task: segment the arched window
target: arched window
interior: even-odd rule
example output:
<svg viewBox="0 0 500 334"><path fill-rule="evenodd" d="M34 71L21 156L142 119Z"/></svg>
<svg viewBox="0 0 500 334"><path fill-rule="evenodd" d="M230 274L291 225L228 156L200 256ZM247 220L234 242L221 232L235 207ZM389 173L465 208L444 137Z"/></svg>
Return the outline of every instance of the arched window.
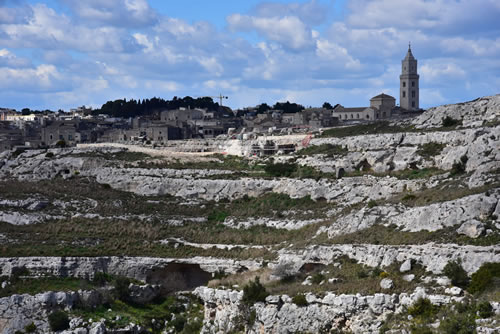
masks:
<svg viewBox="0 0 500 334"><path fill-rule="evenodd" d="M368 114L366 115L366 119L369 119L370 118Z"/></svg>
<svg viewBox="0 0 500 334"><path fill-rule="evenodd" d="M353 118L353 114L351 114L351 120Z"/></svg>
<svg viewBox="0 0 500 334"><path fill-rule="evenodd" d="M358 120L360 118L358 113L357 116Z"/></svg>
<svg viewBox="0 0 500 334"><path fill-rule="evenodd" d="M406 87L406 82L403 82L403 87Z"/></svg>

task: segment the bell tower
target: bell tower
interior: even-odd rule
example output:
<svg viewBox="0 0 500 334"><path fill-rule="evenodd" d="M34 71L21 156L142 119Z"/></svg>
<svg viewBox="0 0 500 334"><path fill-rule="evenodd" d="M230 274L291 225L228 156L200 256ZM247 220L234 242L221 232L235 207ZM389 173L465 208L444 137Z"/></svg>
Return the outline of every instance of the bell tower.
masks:
<svg viewBox="0 0 500 334"><path fill-rule="evenodd" d="M407 110L419 110L419 76L417 72L417 61L414 57L411 51L411 44L409 44L408 51L405 57L402 61L402 68L400 78L400 107Z"/></svg>

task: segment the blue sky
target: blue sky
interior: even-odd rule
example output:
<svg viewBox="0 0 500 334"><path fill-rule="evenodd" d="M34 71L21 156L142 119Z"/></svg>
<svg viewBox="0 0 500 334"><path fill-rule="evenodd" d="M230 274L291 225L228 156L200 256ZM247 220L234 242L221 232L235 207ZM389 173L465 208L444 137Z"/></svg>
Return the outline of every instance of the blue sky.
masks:
<svg viewBox="0 0 500 334"><path fill-rule="evenodd" d="M175 96L215 96L221 93L228 96L227 105L236 108L287 100L309 106L319 106L326 101L351 106L367 106L371 97L383 92L398 98L400 66L411 40L413 53L419 62L421 106L426 107L469 100L483 95L500 94L500 1L494 0L311 0L307 1L145 0L0 0L0 107L43 109L68 109L82 104L98 107L107 101L122 98L149 98L155 96L169 99Z"/></svg>

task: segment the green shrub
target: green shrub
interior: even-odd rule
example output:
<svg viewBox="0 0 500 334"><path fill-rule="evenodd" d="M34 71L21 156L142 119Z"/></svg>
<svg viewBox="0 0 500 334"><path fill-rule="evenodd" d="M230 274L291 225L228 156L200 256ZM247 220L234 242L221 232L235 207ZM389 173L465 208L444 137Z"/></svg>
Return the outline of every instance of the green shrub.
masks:
<svg viewBox="0 0 500 334"><path fill-rule="evenodd" d="M54 153L52 152L47 152L45 155L46 158L50 158L54 157Z"/></svg>
<svg viewBox="0 0 500 334"><path fill-rule="evenodd" d="M436 312L436 308L432 304L429 299L425 298L419 298L415 303L408 308L408 314L409 314L415 317L428 318L432 317Z"/></svg>
<svg viewBox="0 0 500 334"><path fill-rule="evenodd" d="M311 281L314 284L319 284L323 281L325 280L325 276L324 275L320 273L317 273L313 275Z"/></svg>
<svg viewBox="0 0 500 334"><path fill-rule="evenodd" d="M256 315L256 310L254 309L252 309L249 314L248 316L247 323L249 327L252 327L254 324L257 316Z"/></svg>
<svg viewBox="0 0 500 334"><path fill-rule="evenodd" d="M55 311L48 316L48 319L51 330L56 332L64 330L69 329L69 319L67 314L63 311Z"/></svg>
<svg viewBox="0 0 500 334"><path fill-rule="evenodd" d="M276 177L289 177L295 172L297 168L297 164L283 163L278 163L276 164L267 164L264 168L265 172L270 175Z"/></svg>
<svg viewBox="0 0 500 334"><path fill-rule="evenodd" d="M200 333L201 330L203 326L202 320L198 320L196 321L192 321L187 323L182 330L182 333L185 334L195 334Z"/></svg>
<svg viewBox="0 0 500 334"><path fill-rule="evenodd" d="M115 289L115 291L117 298L123 301L128 301L130 297L129 290L129 286L131 282L129 278L123 277L122 278L121 276L116 278L114 283Z"/></svg>
<svg viewBox="0 0 500 334"><path fill-rule="evenodd" d="M326 144L322 144L320 145L311 145L297 152L300 155L308 156L318 154L324 154L328 156L338 155L342 155L348 152L348 149L341 146L341 145Z"/></svg>
<svg viewBox="0 0 500 334"><path fill-rule="evenodd" d="M442 126L445 127L453 127L459 125L461 125L462 122L459 120L458 120L451 118L453 117L447 116L442 119Z"/></svg>
<svg viewBox="0 0 500 334"><path fill-rule="evenodd" d="M416 195L411 194L407 194L402 197L402 201L412 201L416 199L417 198Z"/></svg>
<svg viewBox="0 0 500 334"><path fill-rule="evenodd" d="M484 263L476 272L472 274L470 284L468 291L473 294L483 292L492 282L495 277L500 277L500 263Z"/></svg>
<svg viewBox="0 0 500 334"><path fill-rule="evenodd" d="M208 216L207 218L209 222L214 222L221 223L225 221L225 220L229 215L228 213L223 211L217 210L213 210Z"/></svg>
<svg viewBox="0 0 500 334"><path fill-rule="evenodd" d="M447 334L476 334L476 326L474 313L466 312L464 313L456 313L450 314L441 321L439 328L442 333Z"/></svg>
<svg viewBox="0 0 500 334"><path fill-rule="evenodd" d="M381 274L385 272L381 269L382 268L376 267L372 270L371 269L370 276L375 278L377 277L380 277Z"/></svg>
<svg viewBox="0 0 500 334"><path fill-rule="evenodd" d="M298 306L301 307L307 306L308 304L308 303L304 294L297 294L292 298L292 302Z"/></svg>
<svg viewBox="0 0 500 334"><path fill-rule="evenodd" d="M16 267L12 268L11 273L12 279L13 281L17 281L21 276L28 276L30 275L30 271L24 266L20 267Z"/></svg>
<svg viewBox="0 0 500 334"><path fill-rule="evenodd" d="M468 159L469 158L465 155L463 155L460 159L460 160L455 162L452 166L452 168L450 172L450 175L453 176L457 175L462 174L466 171L466 166Z"/></svg>
<svg viewBox="0 0 500 334"><path fill-rule="evenodd" d="M368 208L372 208L377 206L379 204L374 200L370 200L367 204Z"/></svg>
<svg viewBox="0 0 500 334"><path fill-rule="evenodd" d="M107 283L112 281L112 276L106 273L102 272L97 272L94 274L93 283L99 286L103 286Z"/></svg>
<svg viewBox="0 0 500 334"><path fill-rule="evenodd" d="M427 159L436 156L440 154L443 149L446 145L444 144L433 142L429 142L418 147L417 154Z"/></svg>
<svg viewBox="0 0 500 334"><path fill-rule="evenodd" d="M32 321L32 323L26 326L25 327L24 329L26 333L33 333L35 332L37 328L35 324Z"/></svg>
<svg viewBox="0 0 500 334"><path fill-rule="evenodd" d="M181 332L184 328L186 323L186 319L184 316L178 315L177 315L175 319L170 322L171 325L175 328L176 332Z"/></svg>
<svg viewBox="0 0 500 334"><path fill-rule="evenodd" d="M485 301L481 303L477 306L477 308L478 314L480 318L488 318L494 315L493 308L489 301Z"/></svg>
<svg viewBox="0 0 500 334"><path fill-rule="evenodd" d="M451 280L452 284L459 287L463 289L467 288L469 282L469 278L466 271L462 268L461 261L451 261L443 268L443 273Z"/></svg>
<svg viewBox="0 0 500 334"><path fill-rule="evenodd" d="M257 276L254 281L250 281L247 285L244 286L243 290L243 294L242 301L248 305L252 305L257 302L264 302L266 297L269 295L265 288L260 282L260 278Z"/></svg>

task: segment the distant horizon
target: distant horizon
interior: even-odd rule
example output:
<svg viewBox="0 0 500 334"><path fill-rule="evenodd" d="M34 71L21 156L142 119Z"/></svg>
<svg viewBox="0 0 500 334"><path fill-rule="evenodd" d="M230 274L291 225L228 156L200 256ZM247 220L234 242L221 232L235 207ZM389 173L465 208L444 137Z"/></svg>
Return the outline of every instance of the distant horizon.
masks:
<svg viewBox="0 0 500 334"><path fill-rule="evenodd" d="M393 96L399 106L399 78L402 62L410 41L420 76L420 106L424 109L445 104L458 103L500 93L500 3L488 0L469 1L351 0L268 1L250 0L244 2L188 0L181 3L156 0L92 0L77 2L69 0L0 0L0 107L39 110L68 110L82 105L99 108L108 101L159 97L170 101L175 96L212 97L222 94L229 97L223 104L234 110L266 103L271 104L288 101L308 107L319 107L325 102L351 107L369 106L369 98L383 93Z"/></svg>

